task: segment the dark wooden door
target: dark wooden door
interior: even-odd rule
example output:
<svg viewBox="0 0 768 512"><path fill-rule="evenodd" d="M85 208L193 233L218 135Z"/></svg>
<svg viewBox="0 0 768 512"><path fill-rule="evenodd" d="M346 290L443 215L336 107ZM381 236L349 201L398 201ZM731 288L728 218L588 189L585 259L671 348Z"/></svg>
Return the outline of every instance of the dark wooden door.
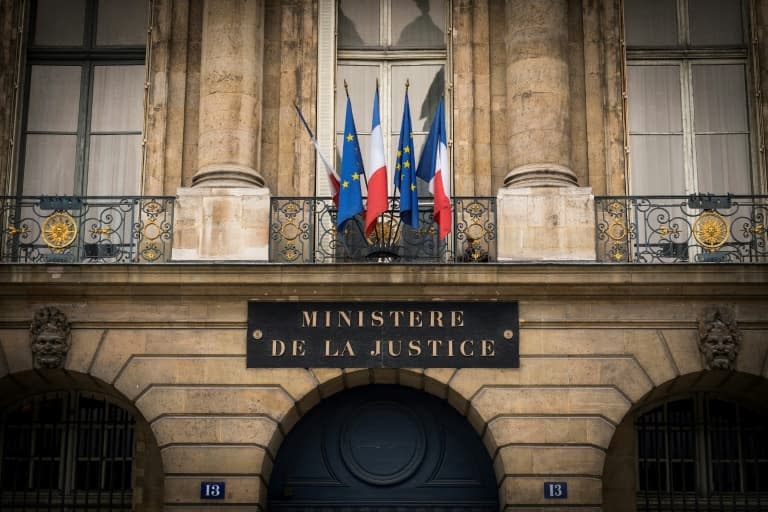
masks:
<svg viewBox="0 0 768 512"><path fill-rule="evenodd" d="M497 489L491 460L478 435L461 415L445 402L433 396L410 388L374 385L357 388L337 394L317 406L302 418L283 443L273 469L269 490L270 511L401 512L494 512L498 510Z"/></svg>

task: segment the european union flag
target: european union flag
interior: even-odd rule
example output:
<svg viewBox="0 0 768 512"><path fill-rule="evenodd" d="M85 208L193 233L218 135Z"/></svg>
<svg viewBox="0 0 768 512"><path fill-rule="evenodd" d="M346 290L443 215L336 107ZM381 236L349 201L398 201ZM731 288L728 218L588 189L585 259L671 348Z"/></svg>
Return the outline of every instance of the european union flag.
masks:
<svg viewBox="0 0 768 512"><path fill-rule="evenodd" d="M400 217L402 221L414 228L419 228L418 194L416 182L416 169L411 124L411 118L407 88L406 89L401 127L396 156L394 183L400 194Z"/></svg>
<svg viewBox="0 0 768 512"><path fill-rule="evenodd" d="M350 100L347 96L345 125L341 168L339 202L337 220L337 230L341 231L346 221L364 211L362 198L361 183L364 173L364 167Z"/></svg>

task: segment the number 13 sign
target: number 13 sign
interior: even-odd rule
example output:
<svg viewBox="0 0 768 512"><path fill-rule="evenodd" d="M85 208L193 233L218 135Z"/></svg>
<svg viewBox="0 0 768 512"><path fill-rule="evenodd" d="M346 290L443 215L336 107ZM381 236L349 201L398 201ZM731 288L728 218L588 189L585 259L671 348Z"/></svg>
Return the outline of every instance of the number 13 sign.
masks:
<svg viewBox="0 0 768 512"><path fill-rule="evenodd" d="M225 482L201 482L200 493L200 499L225 499Z"/></svg>
<svg viewBox="0 0 768 512"><path fill-rule="evenodd" d="M566 499L568 496L568 491L567 482L544 482L544 499Z"/></svg>

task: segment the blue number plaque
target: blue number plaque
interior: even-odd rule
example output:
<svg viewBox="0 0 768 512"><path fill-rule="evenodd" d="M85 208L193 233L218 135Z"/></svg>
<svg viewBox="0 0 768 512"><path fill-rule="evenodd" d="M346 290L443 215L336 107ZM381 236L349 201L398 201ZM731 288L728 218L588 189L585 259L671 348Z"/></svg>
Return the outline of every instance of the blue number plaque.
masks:
<svg viewBox="0 0 768 512"><path fill-rule="evenodd" d="M544 482L544 499L566 499L568 496L568 489L567 482Z"/></svg>
<svg viewBox="0 0 768 512"><path fill-rule="evenodd" d="M225 499L225 482L201 482L200 493L200 499Z"/></svg>

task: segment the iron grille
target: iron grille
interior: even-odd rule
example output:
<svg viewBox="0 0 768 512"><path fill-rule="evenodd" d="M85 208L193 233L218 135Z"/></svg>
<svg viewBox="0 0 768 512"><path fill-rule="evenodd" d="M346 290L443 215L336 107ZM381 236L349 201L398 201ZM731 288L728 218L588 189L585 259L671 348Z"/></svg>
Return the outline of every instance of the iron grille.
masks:
<svg viewBox="0 0 768 512"><path fill-rule="evenodd" d="M635 422L637 441L637 511L662 512L683 510L698 511L768 511L768 429L765 417L732 402L701 396L668 402L639 416Z"/></svg>
<svg viewBox="0 0 768 512"><path fill-rule="evenodd" d="M75 263L79 262L98 263L152 263L170 260L173 228L173 197L45 197L7 196L0 199L0 261L26 263Z"/></svg>
<svg viewBox="0 0 768 512"><path fill-rule="evenodd" d="M102 398L77 392L62 392L35 396L6 411L3 415L0 431L0 510L15 511L43 510L69 512L85 510L130 510L132 501L132 470L135 420L128 411Z"/></svg>
<svg viewBox="0 0 768 512"><path fill-rule="evenodd" d="M735 196L694 195L686 197L660 196L636 197L595 197L596 225L596 239L598 259L605 262L668 263L693 262L736 263L768 261L768 196Z"/></svg>
<svg viewBox="0 0 768 512"><path fill-rule="evenodd" d="M398 198L390 199L391 208L380 216L373 233L365 237L363 217L357 216L346 223L340 232L336 227L336 209L330 198L276 198L271 199L270 238L270 261L281 263L383 262L466 263L492 262L496 260L496 198L465 197L453 199L453 231L445 240L439 240L437 227L433 219L431 203L420 204L419 227L413 228L400 221Z"/></svg>

